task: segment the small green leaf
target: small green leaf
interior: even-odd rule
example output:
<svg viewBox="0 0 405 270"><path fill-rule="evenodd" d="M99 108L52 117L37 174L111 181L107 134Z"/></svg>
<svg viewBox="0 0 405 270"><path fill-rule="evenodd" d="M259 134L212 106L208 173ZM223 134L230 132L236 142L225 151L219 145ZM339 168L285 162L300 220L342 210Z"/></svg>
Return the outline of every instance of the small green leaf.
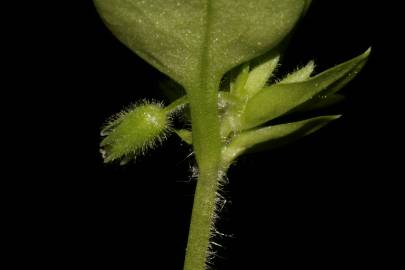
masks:
<svg viewBox="0 0 405 270"><path fill-rule="evenodd" d="M249 73L246 83L244 87L246 92L243 94L244 98L248 99L252 97L256 94L265 86L266 82L270 79L277 67L280 57L281 56L277 55L272 57L266 61L252 69Z"/></svg>
<svg viewBox="0 0 405 270"><path fill-rule="evenodd" d="M354 68L350 70L350 72L346 74L343 78L339 80L334 83L324 91L323 90L322 95L329 96L335 93L341 89L345 86L353 79L354 79L364 66L366 63L369 55L371 51L371 47L362 55L367 58L363 59L365 60L359 62Z"/></svg>
<svg viewBox="0 0 405 270"><path fill-rule="evenodd" d="M243 98L244 88L249 75L249 71L250 69L248 64L244 64L240 69L240 71L234 82L231 82L230 88L230 92L234 97Z"/></svg>
<svg viewBox="0 0 405 270"><path fill-rule="evenodd" d="M243 132L240 134L235 136L230 144L223 149L222 154L225 166L229 165L233 160L248 150L259 144L266 143L266 148L272 148L284 145L314 132L330 122L340 117L340 115L334 115L330 116L321 116L297 122L295 122L266 127Z"/></svg>
<svg viewBox="0 0 405 270"><path fill-rule="evenodd" d="M300 69L288 75L282 80L278 83L280 84L283 83L292 83L301 82L306 80L309 79L315 67L314 61L310 61L307 65Z"/></svg>
<svg viewBox="0 0 405 270"><path fill-rule="evenodd" d="M175 100L164 109L167 113L174 113L184 108L188 103L188 99L186 95L183 96Z"/></svg>
<svg viewBox="0 0 405 270"><path fill-rule="evenodd" d="M179 129L181 130L175 130L175 133L185 142L190 145L192 145L192 132L188 130L184 129Z"/></svg>
<svg viewBox="0 0 405 270"><path fill-rule="evenodd" d="M345 84L354 77L366 61L370 52L370 49L364 53L357 57L344 63L330 69L314 77L302 82L286 84L282 83L273 85L264 89L255 96L246 104L246 108L242 120L242 128L247 129L258 126L289 112L314 97L330 94L331 92L336 91L337 86L339 90L342 83Z"/></svg>
<svg viewBox="0 0 405 270"><path fill-rule="evenodd" d="M125 159L134 157L148 149L153 147L157 141L161 141L165 138L165 134L169 128L170 124L168 113L164 110L160 104L155 104L151 103L139 105L132 109L125 112L120 113L118 119L107 125L107 129L103 129L103 134L107 135L102 141L100 145L104 160L107 163L119 159Z"/></svg>

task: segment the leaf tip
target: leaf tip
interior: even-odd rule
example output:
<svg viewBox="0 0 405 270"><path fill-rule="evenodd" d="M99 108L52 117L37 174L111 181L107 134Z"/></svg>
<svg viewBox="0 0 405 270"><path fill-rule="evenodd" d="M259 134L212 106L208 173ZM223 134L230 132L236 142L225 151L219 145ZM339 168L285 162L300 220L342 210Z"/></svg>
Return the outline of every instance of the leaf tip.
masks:
<svg viewBox="0 0 405 270"><path fill-rule="evenodd" d="M371 53L372 49L372 46L370 46L361 56L361 58L366 59L368 58Z"/></svg>
<svg viewBox="0 0 405 270"><path fill-rule="evenodd" d="M339 115L332 115L328 116L329 120L332 121L336 120L342 117L342 114L337 114Z"/></svg>

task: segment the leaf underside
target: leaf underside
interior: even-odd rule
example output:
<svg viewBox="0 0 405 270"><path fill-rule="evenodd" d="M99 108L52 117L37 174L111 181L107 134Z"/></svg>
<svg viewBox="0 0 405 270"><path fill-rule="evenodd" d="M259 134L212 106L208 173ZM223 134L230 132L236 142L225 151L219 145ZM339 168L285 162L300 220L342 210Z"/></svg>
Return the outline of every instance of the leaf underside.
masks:
<svg viewBox="0 0 405 270"><path fill-rule="evenodd" d="M187 1L169 0L156 0L152 1L136 0L94 0L96 6L104 21L111 31L128 47L151 64L187 88L191 85L201 80L201 65L208 65L208 76L220 77L227 71L237 65L274 48L292 29L305 10L309 1L303 0L258 0L254 1L248 0L231 1L227 0L191 0Z"/></svg>

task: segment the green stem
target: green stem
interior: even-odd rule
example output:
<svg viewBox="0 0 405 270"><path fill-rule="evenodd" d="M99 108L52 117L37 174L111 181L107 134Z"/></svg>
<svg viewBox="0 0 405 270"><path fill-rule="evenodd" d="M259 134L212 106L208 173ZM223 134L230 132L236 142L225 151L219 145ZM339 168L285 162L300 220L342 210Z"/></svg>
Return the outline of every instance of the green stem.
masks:
<svg viewBox="0 0 405 270"><path fill-rule="evenodd" d="M209 249L209 244L214 215L220 168L222 147L220 133L220 126L218 114L218 92L220 84L220 73L214 71L215 65L210 62L211 43L211 22L210 17L213 13L211 0L206 1L205 31L203 44L207 44L201 48L201 54L197 78L192 84L190 88L185 87L189 100L191 114L192 126L193 147L199 170L199 175L195 195L184 266L184 270L205 270Z"/></svg>
<svg viewBox="0 0 405 270"><path fill-rule="evenodd" d="M193 146L199 170L199 175L195 195L185 260L184 266L184 270L205 270L208 253L214 214L215 209L216 193L218 186L220 167L221 144L220 135L217 105L218 97L219 79L210 83L206 81L200 84L198 89L192 89L195 91L189 91L189 95L192 123Z"/></svg>
<svg viewBox="0 0 405 270"><path fill-rule="evenodd" d="M202 270L206 269L206 263L208 255L209 246L209 242L211 235L211 229L213 225L213 219L215 208L215 203L217 186L218 176L209 172L200 172L195 194L193 210L192 216L192 220L190 225L189 236L184 267L184 270Z"/></svg>

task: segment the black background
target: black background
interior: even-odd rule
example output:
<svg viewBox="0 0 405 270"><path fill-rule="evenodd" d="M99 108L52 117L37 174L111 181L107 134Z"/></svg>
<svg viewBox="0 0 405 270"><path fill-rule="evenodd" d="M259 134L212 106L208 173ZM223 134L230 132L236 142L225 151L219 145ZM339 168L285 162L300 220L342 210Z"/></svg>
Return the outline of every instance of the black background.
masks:
<svg viewBox="0 0 405 270"><path fill-rule="evenodd" d="M164 100L157 83L164 77L117 41L104 26L90 1L55 1L35 16L35 25L25 27L26 38L32 45L27 49L21 49L33 56L25 68L29 75L21 85L34 85L35 91L20 91L24 99L34 107L36 121L27 121L32 127L31 153L25 160L27 165L18 170L32 175L32 181L18 180L19 198L9 204L20 205L15 214L18 240L15 248L25 255L15 262L57 269L67 267L154 269L182 269L195 183L190 177L191 149L174 136L157 149L129 166L105 165L99 153L99 129L108 117L141 98ZM382 130L381 124L388 126L383 114L392 96L380 94L388 87L383 78L390 66L384 66L389 35L382 23L382 10L367 1L315 1L306 17L297 29L279 72L286 73L314 58L318 72L355 56L374 46L369 62L359 76L344 89L347 101L328 112L343 112L344 116L321 131L289 146L269 152L245 156L229 172L229 182L223 193L227 200L218 225L219 231L233 236L217 240L226 248L217 248L216 269L285 269L296 266L323 269L338 267L386 267L398 255L391 245L396 236L394 229L397 216L394 210L399 199L395 194L397 178L390 174L395 164L381 165L386 160L387 128Z"/></svg>

